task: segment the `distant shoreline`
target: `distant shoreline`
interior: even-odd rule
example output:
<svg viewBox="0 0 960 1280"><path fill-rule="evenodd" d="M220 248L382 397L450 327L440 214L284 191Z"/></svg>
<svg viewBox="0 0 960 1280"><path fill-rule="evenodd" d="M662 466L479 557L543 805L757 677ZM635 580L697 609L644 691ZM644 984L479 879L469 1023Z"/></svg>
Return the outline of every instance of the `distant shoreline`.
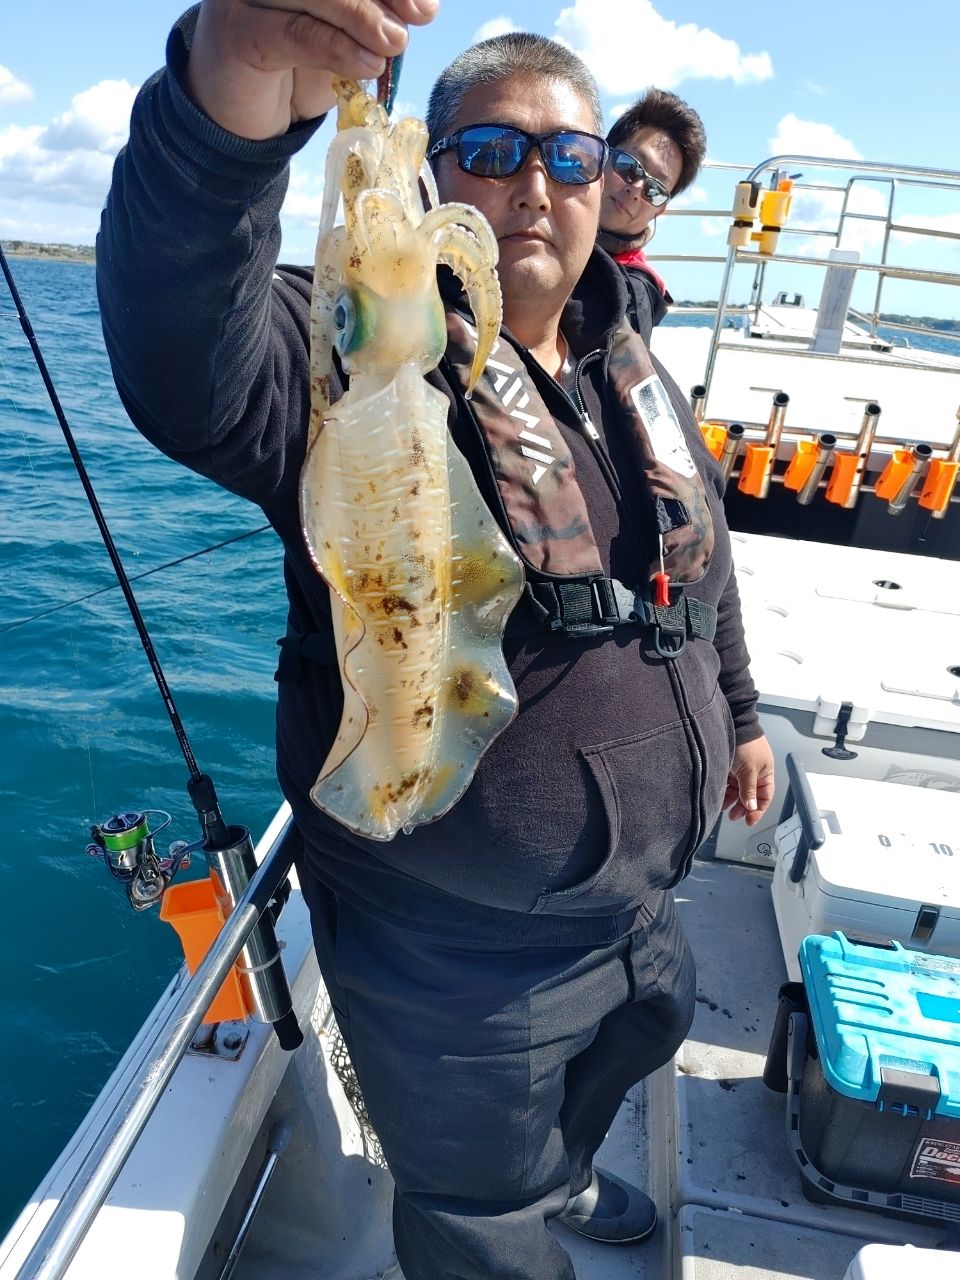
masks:
<svg viewBox="0 0 960 1280"><path fill-rule="evenodd" d="M92 265L96 262L95 247L90 245L50 244L17 240L0 241L7 257L25 260L77 263ZM897 313L881 313L880 322L920 324L948 335L960 332L960 319L951 320L927 316L910 316ZM716 306L716 300L696 302L686 299L674 304L674 314L682 314L685 307L711 308Z"/></svg>
<svg viewBox="0 0 960 1280"><path fill-rule="evenodd" d="M12 258L90 264L95 264L95 250L93 246L63 244L65 243L48 244L18 240L7 240L2 242L6 256Z"/></svg>

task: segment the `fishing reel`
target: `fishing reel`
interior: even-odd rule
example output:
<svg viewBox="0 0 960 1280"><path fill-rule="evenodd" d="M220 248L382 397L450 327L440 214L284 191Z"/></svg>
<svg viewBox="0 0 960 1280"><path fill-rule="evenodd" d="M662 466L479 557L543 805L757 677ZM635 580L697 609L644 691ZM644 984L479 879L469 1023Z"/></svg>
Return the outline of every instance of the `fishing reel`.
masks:
<svg viewBox="0 0 960 1280"><path fill-rule="evenodd" d="M131 907L139 912L159 903L166 889L179 871L189 866L192 852L203 846L203 840L191 845L182 840L171 843L166 857L158 856L153 839L171 823L171 814L158 810L145 810L116 814L91 828L92 842L86 846L86 854L103 861L112 877L124 884ZM159 815L164 821L151 833L147 815Z"/></svg>

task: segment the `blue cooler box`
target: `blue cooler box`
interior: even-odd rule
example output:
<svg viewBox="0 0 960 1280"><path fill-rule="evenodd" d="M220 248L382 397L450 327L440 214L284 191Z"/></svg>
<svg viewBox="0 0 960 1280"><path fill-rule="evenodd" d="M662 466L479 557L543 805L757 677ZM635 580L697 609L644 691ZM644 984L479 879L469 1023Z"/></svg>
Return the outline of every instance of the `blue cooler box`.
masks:
<svg viewBox="0 0 960 1280"><path fill-rule="evenodd" d="M801 944L800 963L809 1015L791 1014L788 1055L789 1094L788 1130L808 1198L886 1212L919 1220L960 1221L960 963L958 959L908 951L898 944L883 946L860 944L839 934L807 936Z"/></svg>

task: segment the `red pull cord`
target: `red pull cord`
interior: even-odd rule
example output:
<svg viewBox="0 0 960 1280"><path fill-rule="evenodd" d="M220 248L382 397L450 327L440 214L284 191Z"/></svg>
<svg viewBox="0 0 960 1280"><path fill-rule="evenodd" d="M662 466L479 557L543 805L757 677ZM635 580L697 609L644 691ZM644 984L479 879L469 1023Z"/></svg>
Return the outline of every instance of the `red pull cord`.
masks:
<svg viewBox="0 0 960 1280"><path fill-rule="evenodd" d="M663 542L662 535L658 535L658 543L660 570L654 574L652 579L654 586L654 605L660 607L669 607L670 603L669 589L670 581L669 574L665 571L663 549Z"/></svg>

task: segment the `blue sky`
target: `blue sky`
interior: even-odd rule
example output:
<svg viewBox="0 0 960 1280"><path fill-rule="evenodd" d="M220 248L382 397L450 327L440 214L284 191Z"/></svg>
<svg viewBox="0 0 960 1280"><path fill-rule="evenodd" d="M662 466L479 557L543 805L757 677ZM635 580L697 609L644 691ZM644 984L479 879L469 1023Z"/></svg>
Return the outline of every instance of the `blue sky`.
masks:
<svg viewBox="0 0 960 1280"><path fill-rule="evenodd" d="M587 59L598 79L609 121L650 82L672 88L698 109L707 125L710 159L750 166L779 151L859 157L938 168L960 167L960 104L956 90L960 16L955 0L924 0L911 8L881 0L808 0L801 6L686 0L499 0L491 4L444 0L434 25L414 33L399 92L403 107L421 113L435 72L480 33L513 25L564 38ZM45 0L40 4L5 5L0 52L0 237L92 243L113 157L124 141L133 89L161 63L168 26L184 8L179 0ZM320 197L326 134L321 134L295 165L284 220L284 258L304 262L311 257ZM684 217L663 222L651 252L724 253L725 226ZM960 232L960 211L934 190L907 194L897 210L901 221ZM883 307L960 317L960 290L931 286L907 299L890 286ZM736 174L707 170L682 202L688 208L728 208ZM718 270L661 265L676 297L716 297ZM916 264L960 272L960 246L945 240L921 246L904 238L905 251ZM854 242L866 260L877 256L877 227L864 222ZM828 196L805 202L803 226L823 225ZM876 187L861 197L865 212L881 208L884 196ZM782 287L806 287L788 268L780 268Z"/></svg>

